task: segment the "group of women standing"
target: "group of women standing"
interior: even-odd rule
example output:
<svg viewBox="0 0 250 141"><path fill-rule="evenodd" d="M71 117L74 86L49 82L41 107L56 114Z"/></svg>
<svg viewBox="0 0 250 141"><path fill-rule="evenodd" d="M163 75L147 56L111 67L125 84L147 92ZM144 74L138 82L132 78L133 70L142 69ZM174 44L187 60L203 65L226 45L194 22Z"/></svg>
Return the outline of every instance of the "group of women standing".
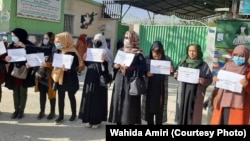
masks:
<svg viewBox="0 0 250 141"><path fill-rule="evenodd" d="M179 82L178 86L176 104L176 113L175 120L178 125L192 125L201 124L203 102L207 87L214 82L219 81L216 76L213 76L208 65L203 59L203 53L199 44L189 44L186 48L185 55L175 68L170 57L165 54L164 47L160 40L152 43L148 56L140 49L139 45L140 41L137 33L133 31L128 31L124 34L123 45L119 50L127 53L131 53L135 55L130 67L120 63L114 63L114 58L107 46L105 37L101 34L95 34L93 41L93 48L97 48L105 50L100 58L101 62L97 62L85 61L87 54L80 55L73 45L73 37L67 32L60 33L55 35L51 32L45 33L41 46L36 47L28 40L28 34L24 29L16 28L11 33L13 42L7 47L10 49L25 48L26 53L43 52L47 58L36 71L35 79L33 76L35 68L29 68L29 73L27 78L23 80L12 76L10 72L16 67L26 65L26 61L20 62L10 62L7 74L8 79L6 79L5 86L13 91L14 106L15 110L11 118L22 118L24 114L25 105L27 98L27 88L36 85L35 90L40 92L40 111L36 119L42 119L45 115L46 92L50 100L51 109L47 119L53 119L55 115L56 91L58 94L58 102L59 114L54 123L59 124L64 120L64 101L66 91L69 97L72 114L69 121L72 122L79 118L87 127L98 128L103 121L107 121L119 125L132 125L141 124L141 119L144 119L148 125L160 125L167 122L168 82L168 77L172 74L177 80L178 74L178 68L183 67L190 68L199 70L199 79L197 84L183 82ZM233 50L232 61L228 63L221 69L239 74L245 75L245 78L240 81L243 87L243 91L239 93L232 92L228 90L220 89L213 99L214 109L212 117L211 124L248 124L249 118L250 84L247 82L250 80L249 65L247 61L249 57L249 53L247 49L244 45L239 45ZM108 115L108 84L101 84L100 80L100 76L111 71L110 65L114 68L116 73L113 85L111 103ZM130 83L135 74L140 77L144 78L146 83L146 92L142 95L130 95ZM52 67L53 53L70 55L74 58L71 66L68 70L64 66L58 67ZM150 64L151 60L170 61L169 75L163 74L155 74L150 71ZM79 88L79 82L77 73L85 68L87 68L82 94L79 112L77 118L76 102L75 95ZM9 62L11 58L7 55L4 63Z"/></svg>

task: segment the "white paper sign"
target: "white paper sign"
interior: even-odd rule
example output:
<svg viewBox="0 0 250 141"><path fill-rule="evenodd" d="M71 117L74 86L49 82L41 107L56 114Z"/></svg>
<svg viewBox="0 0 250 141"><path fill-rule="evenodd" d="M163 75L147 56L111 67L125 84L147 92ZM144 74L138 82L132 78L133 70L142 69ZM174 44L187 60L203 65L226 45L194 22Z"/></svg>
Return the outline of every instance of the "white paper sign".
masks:
<svg viewBox="0 0 250 141"><path fill-rule="evenodd" d="M227 90L229 90L233 92L241 93L242 91L242 85L240 84L240 80L244 78L246 76L239 74L235 73L226 71L224 70L219 70L218 75L217 74L218 81L216 81L216 86L217 88L221 88Z"/></svg>
<svg viewBox="0 0 250 141"><path fill-rule="evenodd" d="M45 62L45 60L44 53L35 53L31 54L27 54L26 56L27 60L27 64L31 67L40 66L41 64L41 63Z"/></svg>
<svg viewBox="0 0 250 141"><path fill-rule="evenodd" d="M53 65L53 67L57 67L62 68L63 64L66 69L70 69L73 62L74 56L66 54L61 54L55 53L53 57L52 67Z"/></svg>
<svg viewBox="0 0 250 141"><path fill-rule="evenodd" d="M7 52L4 44L3 41L0 41L0 55L1 55Z"/></svg>
<svg viewBox="0 0 250 141"><path fill-rule="evenodd" d="M114 62L114 63L127 66L130 66L134 58L135 54L131 53L127 53L119 50L118 51L115 57Z"/></svg>
<svg viewBox="0 0 250 141"><path fill-rule="evenodd" d="M87 48L87 52L86 53L87 55L85 60L87 61L98 62L102 62L101 58L102 60L102 56L104 53L104 49L94 48Z"/></svg>
<svg viewBox="0 0 250 141"><path fill-rule="evenodd" d="M169 75L170 73L170 65L171 67L170 63L171 65L170 61L156 60L150 60L150 72L154 74L164 74Z"/></svg>
<svg viewBox="0 0 250 141"><path fill-rule="evenodd" d="M12 59L8 62L13 62L26 61L26 50L23 48L19 48L21 49L7 49L8 56L12 57L10 58Z"/></svg>
<svg viewBox="0 0 250 141"><path fill-rule="evenodd" d="M185 67L179 67L178 69L178 73L177 80L183 82L195 84L198 84L199 80L200 70L198 69L189 68Z"/></svg>

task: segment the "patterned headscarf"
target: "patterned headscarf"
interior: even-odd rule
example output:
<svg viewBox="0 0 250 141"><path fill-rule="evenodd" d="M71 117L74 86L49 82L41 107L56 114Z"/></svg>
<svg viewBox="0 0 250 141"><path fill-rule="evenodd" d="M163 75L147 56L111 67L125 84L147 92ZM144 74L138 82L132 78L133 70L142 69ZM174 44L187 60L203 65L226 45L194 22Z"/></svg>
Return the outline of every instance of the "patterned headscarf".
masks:
<svg viewBox="0 0 250 141"><path fill-rule="evenodd" d="M126 33L125 31L124 38L124 46L133 46L133 48L139 48L139 44L140 42L138 34L134 31L127 31Z"/></svg>

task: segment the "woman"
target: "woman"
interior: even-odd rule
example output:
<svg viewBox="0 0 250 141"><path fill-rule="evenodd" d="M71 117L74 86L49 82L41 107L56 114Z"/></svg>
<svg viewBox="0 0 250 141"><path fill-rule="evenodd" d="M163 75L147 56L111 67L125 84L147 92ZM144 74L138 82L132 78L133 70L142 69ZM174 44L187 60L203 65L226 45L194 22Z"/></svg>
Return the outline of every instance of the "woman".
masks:
<svg viewBox="0 0 250 141"><path fill-rule="evenodd" d="M107 45L105 37L101 34L97 34L94 36L93 43L93 48L97 48L104 49L105 53L102 59L104 61L102 62L97 62L85 61L85 65L87 66L87 70L84 82L83 91L80 109L79 114L79 118L83 120L82 121L84 124L85 122L87 127L98 128L100 125L102 121L106 121L107 119L107 100L108 88L107 84L102 84L100 78L100 76L104 73L109 73L108 67L110 62L112 65L112 58L113 58L108 48L107 49ZM85 54L85 58L87 54Z"/></svg>
<svg viewBox="0 0 250 141"><path fill-rule="evenodd" d="M108 121L112 123L120 124L124 125L141 124L141 97L140 95L136 96L133 96L129 94L130 84L130 79L135 75L133 74L138 74L139 76L143 76L146 72L146 62L143 54L139 47L139 38L136 32L132 31L127 31L124 36L124 46L120 50L125 52L128 53L133 53L135 56L133 60L131 65L129 67L122 64L118 64L116 63L114 64L114 68L118 69L115 79L112 95L109 117Z"/></svg>
<svg viewBox="0 0 250 141"><path fill-rule="evenodd" d="M248 125L249 121L250 105L249 103L250 99L250 87L249 83L250 79L250 68L248 62L247 62L249 58L249 52L247 48L243 45L239 45L234 48L232 55L232 61L226 63L221 69L227 71L243 75L246 77L239 81L240 82L243 88L242 92L240 93L234 92L232 91L219 88L213 101L213 111L211 121L210 123L214 125ZM216 75L214 78L215 81L219 81Z"/></svg>
<svg viewBox="0 0 250 141"><path fill-rule="evenodd" d="M197 44L189 44L187 47L185 57L181 60L177 66L177 70L178 70L179 67L183 67L195 69L199 69L200 73L199 72L199 77L198 84L195 84L183 82L179 81L177 94L176 107L176 114L175 121L176 121L178 125L194 125L201 124L202 115L203 103L204 98L207 87L212 83L212 78L213 76L209 67L207 63L202 60L203 55L202 53L201 46ZM174 75L176 79L178 75L177 71L176 70Z"/></svg>
<svg viewBox="0 0 250 141"><path fill-rule="evenodd" d="M76 49L81 57L83 57L83 56L87 49L87 45L86 40L87 35L85 34L80 34L80 35L76 43L76 47L75 45ZM81 74L81 70L77 73Z"/></svg>
<svg viewBox="0 0 250 141"><path fill-rule="evenodd" d="M142 119L146 120L148 125L162 125L162 123L167 122L167 115L168 85L168 75L162 74L154 74L150 72L150 61L153 60L170 61L171 66L169 69L170 73L173 73L173 65L172 61L169 57L165 55L164 49L162 43L159 41L154 41L150 49L150 51L149 56L146 57L147 67L148 65L146 81L147 85L147 92L145 96L143 96L142 107Z"/></svg>
<svg viewBox="0 0 250 141"><path fill-rule="evenodd" d="M57 49L56 53L65 55L69 55L73 56L73 61L70 69L65 69L65 67L63 66L59 68L60 67L54 67L52 71L52 77L55 83L55 88L58 92L58 101L59 115L57 119L55 120L55 124L59 124L63 122L64 118L64 107L65 103L64 101L65 97L65 93L68 92L68 96L70 101L71 110L72 114L69 120L71 122L75 121L76 119L76 102L75 95L77 91L79 88L79 82L77 74L78 68L83 66L83 62L76 49L74 48L73 43L73 39L71 35L67 32L63 32L56 35L54 40L55 46Z"/></svg>
<svg viewBox="0 0 250 141"><path fill-rule="evenodd" d="M19 119L23 118L27 99L27 95L28 87L34 86L35 82L32 68L29 68L27 77L24 79L22 79L15 77L12 76L11 73L12 72L14 67L21 68L19 67L25 66L26 68L26 61L20 61L18 62L10 62L9 65L7 74L7 78L5 84L5 86L9 89L13 90L14 110L15 108L15 110L11 117L13 119L17 118ZM11 31L12 40L13 42L8 46L8 50L15 49L19 49L25 47L27 44L27 49L29 45L30 46L34 46L28 39L28 35L27 31L21 28L15 28L15 29ZM8 63L11 59L11 57L10 56L6 56L5 59ZM28 50L26 50L26 53L32 53Z"/></svg>
<svg viewBox="0 0 250 141"><path fill-rule="evenodd" d="M54 43L55 34L51 32L46 32L48 33L44 34L41 45L39 47L33 46L26 49L26 50L30 50L34 52L43 52L45 56L45 62L41 64L44 66L39 67L36 73L35 93L36 92L40 91L40 111L37 117L38 120L44 118L45 114L46 95L48 92L48 98L50 102L50 112L46 119L50 120L53 119L55 117L55 113L56 93L57 92L52 89L53 82L51 77L52 65L52 61L53 53L54 53L56 49Z"/></svg>

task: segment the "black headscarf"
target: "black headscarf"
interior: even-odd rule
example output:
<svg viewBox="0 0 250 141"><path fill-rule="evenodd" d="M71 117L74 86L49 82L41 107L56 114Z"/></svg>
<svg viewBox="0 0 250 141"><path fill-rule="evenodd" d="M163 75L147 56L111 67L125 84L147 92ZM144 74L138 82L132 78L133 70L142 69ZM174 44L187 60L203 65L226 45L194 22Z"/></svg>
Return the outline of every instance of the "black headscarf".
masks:
<svg viewBox="0 0 250 141"><path fill-rule="evenodd" d="M25 44L32 44L28 39L28 35L27 31L21 28L15 28L15 29L10 32L12 32L20 39L18 40Z"/></svg>
<svg viewBox="0 0 250 141"><path fill-rule="evenodd" d="M166 58L164 48L161 42L159 41L154 41L150 49L150 54L149 52L150 57L149 55L150 59L153 59L153 57L152 53L154 48L158 47L158 48L157 52L161 53L162 56L161 56L160 60L165 60Z"/></svg>

